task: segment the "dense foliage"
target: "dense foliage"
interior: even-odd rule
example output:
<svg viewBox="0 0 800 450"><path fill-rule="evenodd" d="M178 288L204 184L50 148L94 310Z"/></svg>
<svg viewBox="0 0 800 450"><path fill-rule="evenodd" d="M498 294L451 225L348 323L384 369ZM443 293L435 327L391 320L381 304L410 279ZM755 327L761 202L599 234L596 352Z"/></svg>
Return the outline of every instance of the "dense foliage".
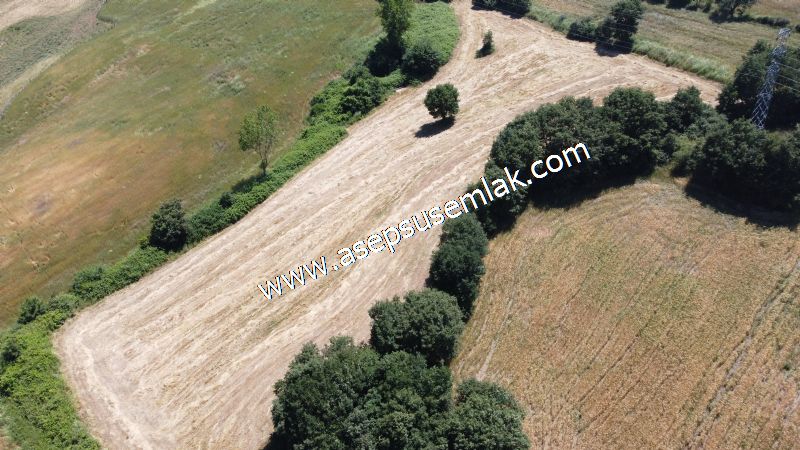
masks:
<svg viewBox="0 0 800 450"><path fill-rule="evenodd" d="M473 0L473 5L489 9L495 9L501 11L519 15L526 15L531 10L531 0Z"/></svg>
<svg viewBox="0 0 800 450"><path fill-rule="evenodd" d="M429 286L449 294L456 298L464 317L468 318L472 314L473 305L478 293L478 286L481 278L485 271L482 259L487 250L488 241L484 231L474 214L466 214L454 219L449 220L444 224L440 245L433 255L428 282Z"/></svg>
<svg viewBox="0 0 800 450"><path fill-rule="evenodd" d="M692 156L692 181L701 184L712 187L741 201L774 209L800 209L800 127L787 137L781 139L770 136L746 120L739 119L730 123L723 121L718 122L709 131L703 143Z"/></svg>
<svg viewBox="0 0 800 450"><path fill-rule="evenodd" d="M45 304L36 296L32 296L25 299L21 305L18 320L18 324L25 324L31 322L46 312Z"/></svg>
<svg viewBox="0 0 800 450"><path fill-rule="evenodd" d="M418 292L409 292L405 297L405 302L397 298L390 301L379 302L370 309L369 314L373 321L371 332L370 343L377 352L384 354L400 351L419 354L426 358L429 364L447 364L455 355L458 339L464 327L461 311L454 296L438 291L429 289Z"/></svg>
<svg viewBox="0 0 800 450"><path fill-rule="evenodd" d="M152 223L149 238L150 245L166 251L176 251L182 249L186 242L188 231L184 212L180 200L174 199L161 205L152 217Z"/></svg>
<svg viewBox="0 0 800 450"><path fill-rule="evenodd" d="M522 413L508 393L495 385L473 381L462 385L455 406L451 398L452 381L449 368L440 366L429 367L422 356L399 351L381 356L369 347L355 346L350 338L332 338L329 346L320 352L314 345L308 344L295 359L284 379L275 384L277 397L272 410L275 429L271 443L272 448L313 449L452 449L491 448L514 450L528 449L530 443L521 431Z"/></svg>
<svg viewBox="0 0 800 450"><path fill-rule="evenodd" d="M638 30L638 24L643 14L643 7L640 0L621 0L613 5L610 14L596 30L596 35L597 41L603 44L616 47L628 49L632 47L633 41L633 36Z"/></svg>
<svg viewBox="0 0 800 450"><path fill-rule="evenodd" d="M495 48L492 31L487 31L483 37L483 42L482 46L476 53L476 57L484 57L492 54L495 52Z"/></svg>
<svg viewBox="0 0 800 450"><path fill-rule="evenodd" d="M744 58L742 63L737 69L733 80L725 86L719 97L718 110L732 119L737 118L749 118L755 108L757 96L761 89L764 82L772 48L771 44L763 40L757 42ZM790 47L781 62L780 75L776 83L766 123L767 128L784 127L792 127L800 122L800 48Z"/></svg>
<svg viewBox="0 0 800 450"><path fill-rule="evenodd" d="M450 83L438 85L429 90L424 100L425 105L432 117L443 119L449 119L454 118L459 111L459 97L458 90Z"/></svg>

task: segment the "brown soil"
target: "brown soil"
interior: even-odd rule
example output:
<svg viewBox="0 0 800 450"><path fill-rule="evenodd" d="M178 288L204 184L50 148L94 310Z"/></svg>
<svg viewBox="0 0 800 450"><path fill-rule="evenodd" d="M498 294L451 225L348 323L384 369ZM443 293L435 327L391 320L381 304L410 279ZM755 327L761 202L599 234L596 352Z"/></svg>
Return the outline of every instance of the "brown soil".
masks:
<svg viewBox="0 0 800 450"><path fill-rule="evenodd" d="M364 340L369 330L368 309L375 301L421 287L428 269L428 259L438 240L438 231L420 234L400 245L398 253L373 255L354 266L267 304L257 291L256 283L321 255L333 255L337 249L422 210L452 198L480 175L493 138L517 114L568 95L587 95L599 100L617 86L641 86L667 98L680 87L695 83L709 102L717 96L719 85L633 55L599 56L591 45L573 42L539 24L491 12L473 11L465 0L453 3L462 24L462 37L451 62L431 83L396 94L384 107L351 128L347 138L238 223L139 282L87 310L61 329L55 340L65 374L78 399L82 415L105 446L112 448L258 448L268 437L274 385L305 341L324 343L333 335L348 334ZM418 131L432 120L421 103L427 89L440 82L453 82L461 93L461 114L453 127L432 136L417 137ZM498 53L483 59L473 58L485 30L493 30Z"/></svg>

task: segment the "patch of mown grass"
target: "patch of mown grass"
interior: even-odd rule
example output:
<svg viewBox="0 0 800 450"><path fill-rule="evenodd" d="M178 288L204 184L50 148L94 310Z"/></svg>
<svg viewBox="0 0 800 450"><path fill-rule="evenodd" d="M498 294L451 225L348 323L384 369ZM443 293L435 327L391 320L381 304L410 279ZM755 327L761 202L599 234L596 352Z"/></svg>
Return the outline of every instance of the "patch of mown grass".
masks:
<svg viewBox="0 0 800 450"><path fill-rule="evenodd" d="M16 326L0 338L0 407L3 411L3 423L12 439L25 448L61 448L92 449L99 448L99 444L89 434L76 413L69 390L60 374L50 339L53 331L79 310L138 280L170 259L170 254L150 246L141 246L111 266L92 266L78 272L75 276L69 293L53 297L47 304L47 311L31 322ZM347 135L346 126L363 117L365 113L347 113L341 109L349 88L363 79L376 78L358 66L340 78L332 81L311 101L311 109L299 138L269 167L267 175L250 178L242 181L215 200L200 208L189 217L190 242L196 243L238 221L318 157L336 145ZM377 80L386 95L406 81L399 70ZM436 16L445 16L440 9L447 4L418 4L414 17L414 27L420 29L419 19L429 23L430 16L418 11L437 10ZM450 27L456 27L455 38L446 40L442 50L449 58L457 41L457 22L449 21ZM446 31L442 28L434 33L438 36L453 36L453 29Z"/></svg>

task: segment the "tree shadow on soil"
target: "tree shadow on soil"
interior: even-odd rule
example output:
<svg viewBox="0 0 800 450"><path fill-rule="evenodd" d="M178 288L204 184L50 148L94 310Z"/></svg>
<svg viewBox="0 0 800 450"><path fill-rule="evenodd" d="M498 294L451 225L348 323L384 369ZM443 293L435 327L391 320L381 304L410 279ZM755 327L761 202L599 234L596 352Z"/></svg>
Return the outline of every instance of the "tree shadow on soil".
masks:
<svg viewBox="0 0 800 450"><path fill-rule="evenodd" d="M698 201L704 206L722 214L744 218L748 222L764 228L773 228L784 227L792 231L796 231L800 222L800 212L787 212L771 210L742 203L731 199L708 188L690 180L686 186L684 191L686 195Z"/></svg>
<svg viewBox="0 0 800 450"><path fill-rule="evenodd" d="M488 8L473 4L472 6L472 10L479 11L494 11L502 14L508 17L515 19L519 19L525 17L525 14L516 13L505 10L496 9Z"/></svg>
<svg viewBox="0 0 800 450"><path fill-rule="evenodd" d="M434 136L450 128L455 124L455 120L451 118L447 119L443 119L438 121L427 123L421 126L415 133L415 137L420 138L425 138Z"/></svg>

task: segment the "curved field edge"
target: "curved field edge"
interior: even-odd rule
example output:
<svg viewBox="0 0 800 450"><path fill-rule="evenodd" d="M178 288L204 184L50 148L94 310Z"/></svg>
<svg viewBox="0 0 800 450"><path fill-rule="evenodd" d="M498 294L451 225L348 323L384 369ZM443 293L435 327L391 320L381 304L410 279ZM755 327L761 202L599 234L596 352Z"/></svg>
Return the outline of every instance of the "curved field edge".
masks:
<svg viewBox="0 0 800 450"><path fill-rule="evenodd" d="M133 283L181 253L169 254L152 247L134 249L127 257L108 267L96 266L88 268L77 275L69 296L75 297L67 307L55 296L47 306L48 311L28 324L17 325L3 335L0 364L0 421L10 439L24 447L51 447L92 449L101 448L81 420L75 406L75 401L59 370L59 362L52 347L51 336L64 322L82 309ZM221 223L218 218L204 235L194 237L196 243L238 221L316 159L341 141L347 134L346 126L360 120L364 115L341 119L321 114L320 120L314 120L313 109L308 124L294 144L271 165L267 176L244 180L235 187L230 198L232 202L222 212ZM435 38L444 58L448 61L459 38L458 23L454 11L443 2L417 4L412 20L413 39ZM317 110L326 111L337 108L342 99L345 84L336 79L314 98ZM220 200L214 200L199 210L189 220L201 220L219 213ZM398 88L404 78L398 72L381 79L387 89Z"/></svg>
<svg viewBox="0 0 800 450"><path fill-rule="evenodd" d="M604 446L628 448L676 447L697 448L791 448L798 438L800 387L800 337L796 332L800 323L800 239L797 232L783 228L763 228L736 217L721 214L686 196L675 180L654 178L611 190L572 209L527 208L512 230L492 239L475 312L460 341L463 350L452 364L457 380L470 377L503 383L526 409L525 429L535 446Z"/></svg>
<svg viewBox="0 0 800 450"><path fill-rule="evenodd" d="M281 132L276 153L285 152L302 130L312 95L366 54L380 27L371 0L344 0L334 2L264 0L260 1L193 2L144 0L140 2L106 1L97 18L108 29L80 43L30 82L12 101L0 122L0 210L5 220L0 221L0 325L7 326L14 320L21 299L29 295L49 296L68 288L76 270L90 263L111 264L126 254L146 231L151 214L164 199L180 197L190 211L215 197L241 179L255 172L255 154L239 151L236 132L246 111L266 103L280 115Z"/></svg>

